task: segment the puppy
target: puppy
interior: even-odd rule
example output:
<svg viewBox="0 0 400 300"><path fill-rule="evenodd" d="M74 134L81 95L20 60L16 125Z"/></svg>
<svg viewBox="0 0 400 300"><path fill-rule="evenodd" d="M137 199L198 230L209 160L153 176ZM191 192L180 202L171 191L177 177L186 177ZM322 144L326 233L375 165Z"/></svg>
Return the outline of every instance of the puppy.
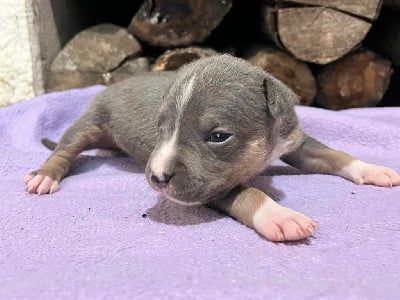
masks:
<svg viewBox="0 0 400 300"><path fill-rule="evenodd" d="M88 108L64 134L54 152L40 168L26 176L24 180L30 193L43 194L57 192L61 179L67 174L72 162L81 151L92 148L118 148L129 154L145 167L146 177L152 188L164 194L168 199L184 205L207 204L233 217L273 241L297 240L312 236L317 224L305 215L279 205L261 191L245 184L250 179L260 173L273 161L279 158L295 167L309 172L329 174L341 176L358 184L370 184L387 187L400 184L400 176L392 169L365 163L344 153L331 149L305 134L300 127L294 109L298 100L296 95L281 82L262 70L239 58L227 55L219 55L198 60L172 72L156 72L131 78L107 88L93 99Z"/></svg>

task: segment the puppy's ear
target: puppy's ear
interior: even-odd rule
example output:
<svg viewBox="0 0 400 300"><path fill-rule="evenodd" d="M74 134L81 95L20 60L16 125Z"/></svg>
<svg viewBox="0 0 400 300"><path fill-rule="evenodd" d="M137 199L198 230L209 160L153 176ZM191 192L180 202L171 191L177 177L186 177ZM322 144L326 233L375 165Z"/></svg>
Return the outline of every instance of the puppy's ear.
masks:
<svg viewBox="0 0 400 300"><path fill-rule="evenodd" d="M293 106L299 103L299 97L288 87L283 83L277 79L271 76L269 76L263 79L263 84L264 94L266 99L267 109L271 114L275 118L287 113L291 112L293 110Z"/></svg>

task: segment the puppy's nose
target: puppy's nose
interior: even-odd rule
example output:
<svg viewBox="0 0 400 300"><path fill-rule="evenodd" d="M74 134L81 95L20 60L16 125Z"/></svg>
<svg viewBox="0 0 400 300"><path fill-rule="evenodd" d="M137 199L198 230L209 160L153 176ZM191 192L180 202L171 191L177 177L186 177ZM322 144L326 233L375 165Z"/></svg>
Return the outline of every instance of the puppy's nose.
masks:
<svg viewBox="0 0 400 300"><path fill-rule="evenodd" d="M164 173L163 173L160 175L153 174L151 177L151 181L160 189L162 189L166 188L170 180L173 175Z"/></svg>

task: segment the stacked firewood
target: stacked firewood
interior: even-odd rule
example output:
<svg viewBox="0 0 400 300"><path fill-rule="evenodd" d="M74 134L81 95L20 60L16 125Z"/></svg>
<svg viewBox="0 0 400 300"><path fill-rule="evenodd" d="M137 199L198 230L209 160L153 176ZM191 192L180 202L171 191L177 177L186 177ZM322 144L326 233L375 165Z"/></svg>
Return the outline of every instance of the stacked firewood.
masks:
<svg viewBox="0 0 400 300"><path fill-rule="evenodd" d="M379 105L387 92L391 82L395 82L400 61L400 9L400 0L260 0L256 1L224 0L145 0L126 29L109 24L102 24L80 33L69 42L54 61L50 69L47 84L48 91L79 87L95 84L110 84L134 75L151 71L175 70L184 64L199 58L225 52L241 57L270 73L288 85L298 94L303 105L314 105L336 110L345 108L375 106ZM82 56L75 59L77 52ZM90 53L84 55L83 49ZM113 41L114 36L120 37Z"/></svg>

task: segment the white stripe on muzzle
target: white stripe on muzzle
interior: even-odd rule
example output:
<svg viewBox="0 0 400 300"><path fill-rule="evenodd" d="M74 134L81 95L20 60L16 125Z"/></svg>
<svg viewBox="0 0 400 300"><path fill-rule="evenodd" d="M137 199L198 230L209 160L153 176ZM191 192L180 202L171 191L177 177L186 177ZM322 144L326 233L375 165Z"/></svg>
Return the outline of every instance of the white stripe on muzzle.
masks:
<svg viewBox="0 0 400 300"><path fill-rule="evenodd" d="M177 138L180 127L180 121L185 107L189 100L192 95L195 76L193 75L181 89L179 94L176 99L177 117L175 124L175 128L171 138L163 142L163 143L154 157L153 157L151 165L151 170L155 176L161 178L164 172L165 174L169 163L174 157L176 154L176 146Z"/></svg>

